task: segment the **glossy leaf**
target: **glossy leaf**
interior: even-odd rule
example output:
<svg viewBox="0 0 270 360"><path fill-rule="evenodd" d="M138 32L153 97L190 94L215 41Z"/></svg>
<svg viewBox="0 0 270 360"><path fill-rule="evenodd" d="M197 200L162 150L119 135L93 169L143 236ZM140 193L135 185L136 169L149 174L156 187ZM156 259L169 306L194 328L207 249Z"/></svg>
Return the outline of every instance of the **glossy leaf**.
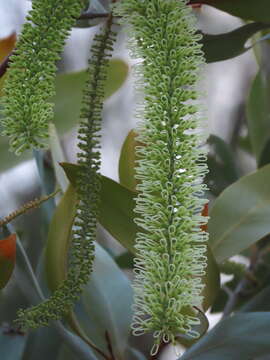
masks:
<svg viewBox="0 0 270 360"><path fill-rule="evenodd" d="M210 247L208 245L207 250L207 267L205 270L206 274L203 278L203 283L205 284L205 288L204 288L202 293L204 297L203 304L203 309L206 310L213 304L216 298L220 288L220 274L219 269Z"/></svg>
<svg viewBox="0 0 270 360"><path fill-rule="evenodd" d="M270 286L268 286L262 290L257 294L249 301L244 305L241 307L240 311L243 312L263 311L267 311L270 312L270 300L269 302L270 296Z"/></svg>
<svg viewBox="0 0 270 360"><path fill-rule="evenodd" d="M119 179L121 184L126 187L134 191L136 188L137 182L135 178L135 159L136 161L135 152L135 146L139 145L136 139L136 134L134 130L131 130L128 134L122 146L119 161Z"/></svg>
<svg viewBox="0 0 270 360"><path fill-rule="evenodd" d="M130 331L130 327L132 315L133 292L129 281L126 276L119 268L109 254L98 244L96 244L95 260L92 274L83 294L80 304L81 309L78 313L78 320L88 336L95 341L96 345L106 353L108 348L108 343L104 334L107 332L116 358L120 360L125 360L124 356Z"/></svg>
<svg viewBox="0 0 270 360"><path fill-rule="evenodd" d="M63 192L67 190L69 183L63 168L58 164L65 161L65 157L63 151L57 132L54 124L50 123L49 126L49 143L51 152L52 160L55 176L59 185Z"/></svg>
<svg viewBox="0 0 270 360"><path fill-rule="evenodd" d="M54 114L54 120L57 130L61 133L69 130L77 124L79 119L82 99L82 91L84 87L87 76L86 71L82 71L78 72L61 74L56 77L56 94L52 101L55 103ZM110 96L120 88L126 79L128 72L128 66L122 59L114 59L110 61L110 65L108 69L108 77L105 89L105 95L107 99Z"/></svg>
<svg viewBox="0 0 270 360"><path fill-rule="evenodd" d="M270 139L270 76L267 75L267 73L261 70L257 74L253 82L249 96L247 106L247 116L249 132L249 135L254 153L256 155L257 163L261 165L267 164L266 158L268 154L268 162L270 162L269 152L264 154L264 164L261 164L261 159L265 148Z"/></svg>
<svg viewBox="0 0 270 360"><path fill-rule="evenodd" d="M269 0L256 0L258 1L250 0L190 0L190 4L195 4L197 3L210 5L216 8L229 13L235 16L245 19L264 22L270 22L270 5Z"/></svg>
<svg viewBox="0 0 270 360"><path fill-rule="evenodd" d="M203 45L203 50L205 54L205 58L207 63L226 60L240 55L250 49L250 47L245 46L246 42L250 38L256 33L264 29L270 28L270 25L256 22L254 23L246 24L241 27L229 32L215 35L207 34L203 34L203 37L201 41Z"/></svg>
<svg viewBox="0 0 270 360"><path fill-rule="evenodd" d="M217 196L227 187L237 180L239 176L237 167L235 162L234 155L229 146L224 140L219 137L215 135L210 135L208 142L210 149L207 162L208 164L209 172L206 176L205 180L211 192L216 196Z"/></svg>
<svg viewBox="0 0 270 360"><path fill-rule="evenodd" d="M12 234L7 237L7 238L0 240L0 289L4 288L8 282L13 272L15 264L16 256L16 234Z"/></svg>
<svg viewBox="0 0 270 360"><path fill-rule="evenodd" d="M134 221L134 215L133 210L135 206L134 193L111 179L103 176L102 179L101 202L99 221L111 235L117 239L125 248L134 253L134 248L135 238L138 228Z"/></svg>
<svg viewBox="0 0 270 360"><path fill-rule="evenodd" d="M138 228L133 219L134 215L133 210L135 205L135 201L134 199L135 193L109 178L102 176L101 179L101 195L100 208L99 221L104 228L128 250L134 253L135 252L134 248L135 238ZM71 183L76 187L76 180L78 169L78 165L67 163L61 163Z"/></svg>
<svg viewBox="0 0 270 360"><path fill-rule="evenodd" d="M0 347L1 359L4 360L20 360L25 346L25 343L27 336L16 329L9 328L8 326L6 327L1 326L0 329Z"/></svg>
<svg viewBox="0 0 270 360"><path fill-rule="evenodd" d="M29 334L27 339L25 348L23 354L22 360L34 360L38 359L41 360L45 360L57 358L62 340L59 336L56 330L51 327L47 327L43 328L37 329Z"/></svg>
<svg viewBox="0 0 270 360"><path fill-rule="evenodd" d="M181 360L226 360L252 359L257 356L269 354L270 350L269 334L270 328L270 312L253 312L255 313L238 314L224 320L217 325L206 335L202 338L185 353L181 358Z"/></svg>
<svg viewBox="0 0 270 360"><path fill-rule="evenodd" d="M139 351L137 349L133 348L130 347L126 352L126 359L131 360L147 360L145 356Z"/></svg>
<svg viewBox="0 0 270 360"><path fill-rule="evenodd" d="M50 225L46 249L46 264L45 262L48 285L50 289L55 290L59 283L65 278L66 274L67 258L66 256L68 249L72 226L76 211L76 203L77 199L74 187L71 184L68 189L60 201L55 211Z"/></svg>
<svg viewBox="0 0 270 360"><path fill-rule="evenodd" d="M228 187L216 200L210 212L210 220L208 224L210 236L210 245L217 262L220 263L232 256L239 253L266 235L270 233L270 194L268 185L270 180L270 165L268 165L253 173L243 177L235 183Z"/></svg>
<svg viewBox="0 0 270 360"><path fill-rule="evenodd" d="M57 322L54 326L54 327L63 340L68 346L70 350L74 353L76 360L97 360L97 359L90 347L88 346L86 342L81 339L81 338L70 331L65 327L63 326L61 322Z"/></svg>

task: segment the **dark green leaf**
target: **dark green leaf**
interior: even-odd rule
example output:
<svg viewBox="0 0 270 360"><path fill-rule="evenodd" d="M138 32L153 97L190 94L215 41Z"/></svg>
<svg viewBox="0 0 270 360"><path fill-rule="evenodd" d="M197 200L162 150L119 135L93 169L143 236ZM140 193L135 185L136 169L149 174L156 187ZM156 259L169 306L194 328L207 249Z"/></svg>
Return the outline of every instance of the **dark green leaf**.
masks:
<svg viewBox="0 0 270 360"><path fill-rule="evenodd" d="M65 327L63 326L61 322L56 322L58 323L55 323L54 327L63 340L67 345L72 352L74 353L76 360L97 360L97 359L90 347L88 346L86 342L81 339L81 338L70 331Z"/></svg>
<svg viewBox="0 0 270 360"><path fill-rule="evenodd" d="M270 4L269 0L256 0L258 1L250 0L191 0L190 3L191 4L199 3L206 4L213 6L221 10L229 13L235 16L241 17L241 18L250 20L266 22L270 22Z"/></svg>
<svg viewBox="0 0 270 360"><path fill-rule="evenodd" d="M59 336L55 329L46 327L48 328L41 328L34 331L29 334L26 343L25 349L23 355L22 360L45 360L57 358L58 352L59 354L61 343L62 345L62 340ZM13 359L16 360L18 359Z"/></svg>
<svg viewBox="0 0 270 360"><path fill-rule="evenodd" d="M252 85L251 90L249 96L247 107L247 116L249 132L249 135L254 153L256 156L258 164L264 165L270 161L269 151L270 129L270 78L265 72L261 70L257 74Z"/></svg>
<svg viewBox="0 0 270 360"><path fill-rule="evenodd" d="M118 183L109 178L102 176L101 179L101 195L100 208L99 221L104 228L126 248L133 253L135 252L134 248L135 238L138 228L133 220L134 216L133 210L135 205L135 201L134 198L136 194ZM71 183L76 187L76 181L78 170L78 165L67 163L61 163Z"/></svg>
<svg viewBox="0 0 270 360"><path fill-rule="evenodd" d="M268 165L249 175L243 177L224 191L216 200L210 212L210 220L208 226L210 237L210 245L217 262L220 263L232 256L239 253L266 235L270 233L270 193L269 189L270 175L270 165Z"/></svg>
<svg viewBox="0 0 270 360"><path fill-rule="evenodd" d="M270 27L270 25L265 24L256 22L257 23L253 23L247 24L235 30L225 33L215 35L207 34L203 34L202 42L203 46L203 50L205 54L206 62L208 63L225 60L238 56L250 49L245 46L248 39L253 36L257 32ZM220 2L220 0L215 1Z"/></svg>
<svg viewBox="0 0 270 360"><path fill-rule="evenodd" d="M206 176L205 180L210 190L213 194L217 196L227 187L237 180L239 176L233 153L232 152L228 144L225 143L223 139L215 135L210 135L208 142L210 146L210 150L208 156L208 164L209 172Z"/></svg>
<svg viewBox="0 0 270 360"><path fill-rule="evenodd" d="M119 267L123 268L124 269L132 269L133 267L134 254L133 254L129 252L125 252L117 257L116 258L115 260Z"/></svg>
<svg viewBox="0 0 270 360"><path fill-rule="evenodd" d="M138 228L134 221L134 214L133 210L135 206L134 193L129 190L118 183L109 178L102 176L101 203L99 221L106 230L126 248L133 253L134 249L135 238Z"/></svg>
<svg viewBox="0 0 270 360"><path fill-rule="evenodd" d="M206 273L206 274L203 278L203 282L205 285L205 289L204 287L203 294L204 298L203 305L204 310L207 310L214 302L216 298L220 288L220 274L218 266L215 259L209 246L207 248L207 268L205 269Z"/></svg>
<svg viewBox="0 0 270 360"><path fill-rule="evenodd" d="M240 311L243 312L263 311L267 311L270 312L270 300L269 302L270 296L270 285L262 290L241 308Z"/></svg>
<svg viewBox="0 0 270 360"><path fill-rule="evenodd" d="M270 312L261 312L259 313L254 313L238 314L224 320L217 325L206 335L202 338L185 353L181 358L181 360L243 360L253 359L256 356L267 354L269 354L270 350L269 334L270 328Z"/></svg>
<svg viewBox="0 0 270 360"><path fill-rule="evenodd" d="M126 359L131 360L147 360L145 356L139 351L137 349L133 348L130 347L126 352Z"/></svg>
<svg viewBox="0 0 270 360"><path fill-rule="evenodd" d="M85 332L95 343L99 347L106 353L108 348L108 343L105 336L107 330L116 358L120 360L124 360L124 353L126 349L128 337L130 332L130 328L132 313L133 294L130 282L111 257L99 244L96 244L96 251L93 272L83 294L79 305L80 309L77 313L79 321Z"/></svg>
<svg viewBox="0 0 270 360"><path fill-rule="evenodd" d="M139 145L138 144L136 140L136 134L134 130L131 130L128 134L125 140L121 149L121 152L119 162L119 179L121 184L126 187L134 191L136 187L137 182L135 178L135 146Z"/></svg>

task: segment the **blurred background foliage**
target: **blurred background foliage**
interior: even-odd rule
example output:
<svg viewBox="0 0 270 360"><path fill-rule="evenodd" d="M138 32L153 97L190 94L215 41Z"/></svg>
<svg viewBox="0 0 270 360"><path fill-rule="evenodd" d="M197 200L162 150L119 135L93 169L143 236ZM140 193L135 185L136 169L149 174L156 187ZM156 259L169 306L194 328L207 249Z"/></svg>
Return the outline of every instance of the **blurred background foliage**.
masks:
<svg viewBox="0 0 270 360"><path fill-rule="evenodd" d="M158 356L148 358L152 339L147 336L137 339L130 334L132 295L132 266L136 228L133 211L135 190L134 165L135 131L133 81L131 69L133 61L128 55L125 32L121 30L108 75L102 134L102 195L94 272L79 302L63 323L55 323L52 327L26 333L12 325L18 308L35 304L50 293L65 276L68 244L76 199L76 136L82 90L86 74L87 59L92 40L103 18L90 19L82 16L67 42L58 69L55 84L56 88L54 125L51 129L50 151L27 153L19 158L8 151L8 143L5 137L0 137L0 216L4 217L24 203L40 195L53 192L57 182L66 194L49 200L37 209L18 218L5 228L1 228L0 253L0 351L2 360L85 359L137 360L154 359L172 360L178 358L171 346L162 346ZM208 142L209 153L208 160L209 172L205 180L208 185L209 211L210 218L207 274L203 280L205 284L203 308L199 312L201 324L197 329L202 338L194 344L188 339L179 336L179 351L187 350L181 358L193 360L216 359L270 359L270 307L269 303L270 285L270 92L270 0L190 0L197 20L206 61L200 86L204 94L202 101L206 110L204 114L209 135ZM9 76L6 70L9 56L16 44L25 15L31 6L31 1L12 0L0 3L0 97L3 84ZM87 12L93 14L106 14L109 10L109 0L91 0ZM93 349L92 342L100 349L100 354Z"/></svg>

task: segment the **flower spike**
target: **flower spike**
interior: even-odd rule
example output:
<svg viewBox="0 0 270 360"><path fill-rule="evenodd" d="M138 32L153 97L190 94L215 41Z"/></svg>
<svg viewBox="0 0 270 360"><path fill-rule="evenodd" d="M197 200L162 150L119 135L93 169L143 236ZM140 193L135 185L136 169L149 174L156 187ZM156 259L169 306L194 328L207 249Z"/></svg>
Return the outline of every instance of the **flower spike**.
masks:
<svg viewBox="0 0 270 360"><path fill-rule="evenodd" d="M202 181L207 170L205 150L202 146L206 137L200 129L201 123L196 102L198 95L196 89L200 67L205 63L199 42L201 36L196 33L195 22L186 0L123 0L115 7L115 13L123 17L122 23L127 25L130 38L130 47L134 56L141 60L136 69L139 102L137 115L140 119L137 141L143 145L137 147L137 159L136 177L139 182L137 186L138 193L135 211L138 216L136 222L142 230L138 233L136 242L137 256L135 260L135 312L133 325L134 333L138 335L147 332L153 332L155 341L151 354L156 354L161 341L174 343L180 333L195 337L200 335L191 328L200 322L192 310L201 306L203 285L201 281L207 263L205 257L207 234L200 228L207 220L201 216L202 209L207 202L202 196L206 188Z"/></svg>

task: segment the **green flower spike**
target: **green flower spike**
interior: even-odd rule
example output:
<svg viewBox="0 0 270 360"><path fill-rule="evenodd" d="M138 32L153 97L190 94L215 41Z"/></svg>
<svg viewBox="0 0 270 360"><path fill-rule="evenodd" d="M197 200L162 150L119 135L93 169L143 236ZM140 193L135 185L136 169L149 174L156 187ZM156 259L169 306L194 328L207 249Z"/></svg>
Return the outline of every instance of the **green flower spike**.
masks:
<svg viewBox="0 0 270 360"><path fill-rule="evenodd" d="M4 117L1 119L2 133L10 137L10 147L16 154L20 154L25 150L31 148L41 148L45 146L48 135L48 124L53 118L53 105L50 101L55 92L54 87L54 83L56 68L55 62L60 59L59 55L63 48L65 41L72 27L75 23L85 5L85 0L32 0L32 9L29 13L11 59L10 68L8 72L8 78L5 83L3 102L4 108L3 113Z"/></svg>
<svg viewBox="0 0 270 360"><path fill-rule="evenodd" d="M138 215L136 222L143 230L137 234L136 248L138 253L135 262L135 311L133 327L135 336L147 332L153 332L155 341L152 351L153 356L157 352L161 341L174 343L180 333L193 337L200 335L191 328L200 322L193 311L194 307L201 307L202 299L201 293L203 286L201 281L206 265L206 246L207 234L200 228L207 220L201 216L202 209L207 202L202 196L206 188L202 181L207 170L205 150L202 146L206 139L198 113L198 107L195 103L198 97L196 89L200 68L204 61L201 47L198 43L200 36L196 33L195 22L185 0L123 0L115 7L115 13L123 17L123 24L128 25L132 53L141 60L136 69L138 94L140 98L137 116L142 119L138 127L137 141L145 145L137 147L137 165L138 193L135 211Z"/></svg>

